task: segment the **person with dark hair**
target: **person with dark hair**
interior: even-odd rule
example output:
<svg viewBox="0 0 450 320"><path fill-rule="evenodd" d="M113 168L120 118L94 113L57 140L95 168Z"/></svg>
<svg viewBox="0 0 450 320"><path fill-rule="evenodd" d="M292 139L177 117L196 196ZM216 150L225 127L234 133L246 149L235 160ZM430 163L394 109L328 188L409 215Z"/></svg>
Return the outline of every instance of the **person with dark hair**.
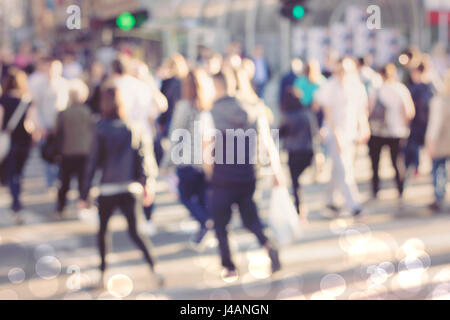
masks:
<svg viewBox="0 0 450 320"><path fill-rule="evenodd" d="M232 278L237 276L236 267L232 260L229 246L227 226L231 220L233 204L237 204L245 227L257 237L258 241L267 251L272 263L272 272L275 273L281 269L278 253L274 246L266 236L253 198L256 188L256 176L255 167L251 160L254 159L256 150L252 147L251 138L247 136L243 145L245 150L238 150L237 136L229 133L238 130L250 131L256 129L256 123L251 121L251 117L240 101L228 94L230 88L224 74L221 72L213 76L216 95L216 99L211 111L202 113L201 117L203 141L203 160L205 171L210 180L210 191L208 199L208 207L213 220L220 251L225 278ZM210 153L216 146L215 154ZM210 135L215 132L215 138ZM235 143L230 143L231 139Z"/></svg>
<svg viewBox="0 0 450 320"><path fill-rule="evenodd" d="M405 169L402 154L402 150L410 131L409 124L415 113L413 101L407 87L398 80L397 69L394 64L389 64L381 69L381 75L383 79L383 83L370 98L369 109L370 114L369 121L371 129L371 137L368 143L373 172L372 183L372 189L373 197L376 198L379 191L379 164L381 151L384 146L390 147L391 160L395 171L395 178L398 192L400 197L403 196L405 175Z"/></svg>
<svg viewBox="0 0 450 320"><path fill-rule="evenodd" d="M415 176L419 175L420 153L420 148L424 146L425 142L425 137L428 125L430 103L434 95L434 87L426 78L428 70L424 63L421 63L412 69L410 74L411 82L408 87L412 97L415 107L415 116L410 125L411 132L407 144L405 152L405 164L408 171L408 175L410 175L412 169Z"/></svg>
<svg viewBox="0 0 450 320"><path fill-rule="evenodd" d="M3 92L0 98L0 122L2 131L6 131L10 134L11 140L11 145L8 154L2 164L3 179L9 187L10 193L13 199L11 209L16 214L17 222L23 223L19 213L23 208L20 200L21 192L21 182L24 167L29 154L32 142L32 138L26 127L25 122L28 108L30 107L31 101L27 91L27 77L24 72L14 67L10 67L3 76L2 86ZM16 122L11 128L11 121Z"/></svg>
<svg viewBox="0 0 450 320"><path fill-rule="evenodd" d="M182 94L182 80L186 77L189 70L185 58L179 54L175 54L164 62L162 67L164 76L161 86L161 92L166 97L168 104L168 109L157 118L157 126L158 130L156 139L155 140L155 152L157 163L160 164L164 155L164 150L161 143L163 139L167 138L174 110L177 103L181 98Z"/></svg>
<svg viewBox="0 0 450 320"><path fill-rule="evenodd" d="M207 186L206 177L200 161L196 161L196 142L199 141L196 135L195 125L198 122L201 111L208 108L202 95L204 91L202 86L205 80L201 75L206 76L204 70L200 69L189 73L182 83L182 99L177 103L171 123L169 137L171 137L176 131L182 129L190 133L190 146L189 156L185 156L186 149L180 157L181 161L177 161L177 174L179 182L178 187L180 201L189 211L192 216L200 225L200 229L193 239L194 244L198 244L202 241L209 230L208 222L209 216L206 207L206 198ZM172 153L173 148L178 141L172 141L172 146L165 154L160 167L165 171L174 161Z"/></svg>
<svg viewBox="0 0 450 320"><path fill-rule="evenodd" d="M102 282L106 266L106 236L108 223L116 208L120 209L127 219L129 235L141 251L159 285L163 285L163 279L155 270L154 261L150 254L150 245L147 239L140 237L137 226L137 220L142 213L143 204L148 207L153 201L153 193L151 189L155 187L154 177L150 176L147 139L141 135L141 131L138 126L129 127L125 121L120 90L112 87L104 88L101 95L101 109L103 119L95 126L92 145L87 162L79 207L83 209L88 207L87 202L94 175L98 167L101 173L100 194L98 200L100 224L98 239L101 261L100 269L102 273Z"/></svg>
<svg viewBox="0 0 450 320"><path fill-rule="evenodd" d="M283 111L283 116L280 128L280 136L284 143L284 148L288 151L289 155L288 163L291 177L296 208L300 215L305 216L300 203L300 186L299 179L301 175L313 162L316 140L319 130L316 117L309 108L305 107L300 101L300 93L295 87L291 87L286 90L285 97L285 104L287 108Z"/></svg>

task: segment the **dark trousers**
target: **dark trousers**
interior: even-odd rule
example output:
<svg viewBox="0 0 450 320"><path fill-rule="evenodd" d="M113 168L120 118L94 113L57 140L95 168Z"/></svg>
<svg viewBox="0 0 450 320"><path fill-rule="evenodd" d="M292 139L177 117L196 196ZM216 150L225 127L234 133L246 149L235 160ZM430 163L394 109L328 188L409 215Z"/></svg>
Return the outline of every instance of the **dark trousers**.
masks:
<svg viewBox="0 0 450 320"><path fill-rule="evenodd" d="M296 208L299 214L300 212L300 187L299 178L304 171L311 165L313 158L314 154L311 152L290 152L289 155L289 161L288 161L292 182Z"/></svg>
<svg viewBox="0 0 450 320"><path fill-rule="evenodd" d="M142 205L134 195L130 193L125 193L123 194L108 196L101 196L98 200L99 210L100 226L98 236L98 243L101 259L101 264L100 268L103 273L106 268L106 253L107 251L106 238L108 223L113 214L115 209L119 208L124 215L128 224L128 232L130 237L142 252L146 261L153 272L154 262L150 254L150 244L148 240L140 236L138 232L136 214L142 209Z"/></svg>
<svg viewBox="0 0 450 320"><path fill-rule="evenodd" d="M232 260L228 239L228 233L227 228L232 216L232 205L237 203L244 226L256 236L260 244L263 246L268 242L268 238L265 236L262 224L258 215L257 208L253 198L256 186L256 182L251 184L239 185L231 187L224 187L212 186L210 191L209 200L209 207L210 213L214 220L215 230L219 245L222 264L225 268L232 270L236 269L235 265Z"/></svg>
<svg viewBox="0 0 450 320"><path fill-rule="evenodd" d="M420 152L421 144L418 143L412 139L409 139L406 146L405 151L405 165L407 170L411 167L418 171L420 159Z"/></svg>
<svg viewBox="0 0 450 320"><path fill-rule="evenodd" d="M28 158L30 148L23 146L12 145L11 149L9 154L5 160L4 169L5 181L10 191L13 200L12 205L12 209L15 213L22 209L22 205L20 199L22 189L21 185L22 177L23 172L26 161Z"/></svg>
<svg viewBox="0 0 450 320"><path fill-rule="evenodd" d="M369 148L369 152L371 160L373 173L372 182L372 187L373 195L376 196L379 190L379 164L381 151L384 146L388 146L390 149L391 160L395 171L395 178L399 194L402 195L403 193L406 170L404 164L400 151L404 140L399 138L388 138L372 136L368 144Z"/></svg>
<svg viewBox="0 0 450 320"><path fill-rule="evenodd" d="M83 185L83 181L85 168L87 157L85 156L63 156L60 166L60 175L61 185L58 194L57 212L61 212L65 208L66 204L66 199L67 193L70 189L70 183L72 178L76 175L78 182L78 189L81 195L81 189Z"/></svg>
<svg viewBox="0 0 450 320"><path fill-rule="evenodd" d="M206 228L206 223L209 217L206 207L206 194L207 186L205 174L201 171L193 167L188 166L184 167L177 168L177 173L179 180L178 190L181 203L187 208L194 219L200 223L201 228Z"/></svg>

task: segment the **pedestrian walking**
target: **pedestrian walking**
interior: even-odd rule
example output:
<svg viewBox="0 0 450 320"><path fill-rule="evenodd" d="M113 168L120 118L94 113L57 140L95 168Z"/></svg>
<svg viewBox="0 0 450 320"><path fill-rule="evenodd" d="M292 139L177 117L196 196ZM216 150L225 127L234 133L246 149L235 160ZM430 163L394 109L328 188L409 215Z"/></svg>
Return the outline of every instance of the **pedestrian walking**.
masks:
<svg viewBox="0 0 450 320"><path fill-rule="evenodd" d="M23 207L21 200L23 170L32 145L32 138L30 133L26 126L27 112L29 109L31 102L27 89L27 77L24 72L14 67L9 67L3 76L2 81L2 94L0 98L0 121L2 132L9 135L9 149L6 154L6 158L2 160L1 167L2 179L8 187L12 198L12 203L11 210L15 215L18 223L23 223L22 219L19 214ZM5 148L4 144L1 148Z"/></svg>
<svg viewBox="0 0 450 320"><path fill-rule="evenodd" d="M56 211L59 218L63 218L63 212L66 206L66 195L70 188L71 179L76 176L78 183L78 188L80 195L82 190L86 161L91 147L93 120L91 110L84 104L89 94L89 90L86 84L78 79L69 81L69 108L59 113L57 118L56 129L57 147L59 159L60 173L60 185L58 195Z"/></svg>
<svg viewBox="0 0 450 320"><path fill-rule="evenodd" d="M208 204L211 216L213 217L216 234L219 243L222 265L225 269L224 276L228 278L237 276L237 269L232 259L229 245L227 227L232 217L232 204L237 205L245 227L255 235L260 243L267 251L272 263L272 272L277 272L281 267L277 251L264 233L263 227L253 198L256 187L256 177L255 168L251 161L254 157L254 151L251 145L251 137L245 138L244 148L237 149L237 137L228 136L230 131L256 128L256 123L250 123L248 114L242 105L236 98L229 96L226 78L222 72L214 76L214 82L216 98L211 112L202 112L202 132L204 136L204 163L205 169L210 179L210 193L208 199ZM208 152L216 147L218 148L214 156ZM211 132L217 132L215 139L211 136ZM235 142L229 144L230 139Z"/></svg>
<svg viewBox="0 0 450 320"><path fill-rule="evenodd" d="M206 207L207 185L206 177L202 166L201 161L196 160L198 147L201 147L201 137L196 137L200 132L196 130L196 124L198 124L201 111L210 108L204 97L199 75L201 73L205 76L205 70L197 70L189 73L182 83L182 99L177 103L171 123L169 137L176 137L176 132L183 130L188 134L190 143L187 150L183 150L183 154L177 156L176 172L178 177L178 189L180 201L189 211L191 215L200 225L200 229L194 237L192 241L196 244L200 244L212 225L208 225L209 219L209 214ZM183 141L172 141L172 146L165 154L160 168L166 171L172 165L174 165L175 156L172 151L176 144Z"/></svg>
<svg viewBox="0 0 450 320"><path fill-rule="evenodd" d="M398 80L397 69L394 64L389 64L382 68L381 73L383 80L382 86L376 90L370 100L370 113L369 120L371 131L371 137L368 144L373 173L372 182L372 194L375 199L378 194L380 181L378 172L381 152L384 146L388 146L390 150L391 159L395 172L395 177L397 189L400 197L403 195L404 187L404 183L406 171L402 154L403 149L410 132L409 125L415 114L414 104L410 94L408 88Z"/></svg>
<svg viewBox="0 0 450 320"><path fill-rule="evenodd" d="M412 171L412 175L416 176L419 174L420 154L420 149L424 146L426 133L428 125L430 102L434 95L434 90L432 84L426 80L426 73L428 72L424 63L420 63L418 66L413 68L410 73L411 81L409 88L415 107L415 116L411 123L410 128L411 132L408 141L405 152L405 164L408 171Z"/></svg>
<svg viewBox="0 0 450 320"><path fill-rule="evenodd" d="M97 168L101 171L100 194L98 201L98 205L100 225L98 236L98 243L101 260L100 270L103 276L106 269L106 256L107 250L106 235L108 227L108 223L114 212L118 207L127 220L129 235L141 251L152 273L161 286L163 282L162 277L156 272L154 260L150 254L150 244L148 240L140 236L137 227L137 221L142 211L143 202L146 206L151 205L153 193L150 188L154 188L154 179L150 175L151 169L149 168L147 139L142 138L142 131L135 126L131 129L124 120L124 112L120 100L120 89L114 88L106 88L102 91L101 106L103 119L95 126L92 146L87 162L84 184L81 196L80 208L87 208L87 201L93 178Z"/></svg>
<svg viewBox="0 0 450 320"><path fill-rule="evenodd" d="M327 208L335 212L340 212L334 201L334 196L337 191L341 192L345 199L345 208L355 216L359 215L362 209L355 177L354 163L357 142L365 142L369 139L370 133L368 121L368 97L364 86L360 80L357 71L355 62L349 58L343 58L339 63L335 70L334 76L325 84L320 88L317 94L317 101L324 108L326 125L330 133L328 137L328 150L333 162L332 173L331 179L328 186L327 197Z"/></svg>
<svg viewBox="0 0 450 320"><path fill-rule="evenodd" d="M299 179L302 174L313 162L314 156L314 152L317 148L318 125L317 120L313 113L309 108L304 106L300 101L300 94L296 88L292 87L285 91L285 109L280 127L280 136L283 142L284 148L288 151L289 157L288 164L292 182L293 191L295 202L295 207L299 215L304 216L307 210L305 206L301 206L300 199L300 186Z"/></svg>
<svg viewBox="0 0 450 320"><path fill-rule="evenodd" d="M426 134L426 147L433 161L433 168L432 170L435 202L429 206L434 211L440 211L442 208L442 203L446 194L447 174L447 165L450 158L450 126L447 124L450 123L450 72L448 69L444 78L443 90L436 95L431 102L429 125Z"/></svg>

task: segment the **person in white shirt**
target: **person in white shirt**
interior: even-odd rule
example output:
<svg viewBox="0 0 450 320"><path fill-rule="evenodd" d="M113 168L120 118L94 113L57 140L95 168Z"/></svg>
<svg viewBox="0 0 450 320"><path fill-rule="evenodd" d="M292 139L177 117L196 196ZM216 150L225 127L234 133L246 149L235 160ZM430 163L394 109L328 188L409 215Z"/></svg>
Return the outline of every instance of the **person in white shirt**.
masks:
<svg viewBox="0 0 450 320"><path fill-rule="evenodd" d="M359 194L355 180L354 167L354 162L357 142L367 142L370 135L368 120L368 97L364 86L359 78L355 62L348 58L344 58L339 63L332 78L320 88L315 97L317 103L324 108L326 125L329 130L328 142L330 154L333 161L332 174L329 184L328 197L328 208L337 212L340 210L334 205L334 195L336 191L340 191L344 195L346 208L356 216L361 213L362 208L359 198Z"/></svg>
<svg viewBox="0 0 450 320"><path fill-rule="evenodd" d="M57 115L61 111L63 111L67 108L69 100L69 82L62 77L62 64L59 60L51 58L45 58L40 61L39 72L29 80L30 90L35 106L35 125L41 139L41 143L44 143L45 141L55 128ZM58 168L56 165L46 162L45 167L47 183L48 188L52 187L58 174Z"/></svg>
<svg viewBox="0 0 450 320"><path fill-rule="evenodd" d="M396 174L395 178L400 198L403 194L406 169L404 162L401 158L401 149L405 144L410 132L409 124L415 115L415 107L410 93L407 87L398 80L397 68L391 63L382 68L381 73L383 80L383 84L374 92L370 102L370 109L371 115L369 119L371 130L371 137L368 143L373 172L372 187L373 197L376 198L379 190L379 176L378 171L381 151L384 146L389 146L393 166Z"/></svg>

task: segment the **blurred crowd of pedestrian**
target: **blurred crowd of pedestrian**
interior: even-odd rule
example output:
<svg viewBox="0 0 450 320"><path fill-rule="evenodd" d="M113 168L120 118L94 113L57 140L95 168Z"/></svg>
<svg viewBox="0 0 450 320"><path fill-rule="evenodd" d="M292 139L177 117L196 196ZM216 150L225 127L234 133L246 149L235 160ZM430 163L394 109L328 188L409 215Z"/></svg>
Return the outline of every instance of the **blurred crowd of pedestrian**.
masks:
<svg viewBox="0 0 450 320"><path fill-rule="evenodd" d="M264 102L267 84L274 77L261 45L256 47L251 57L244 56L236 43L223 56L205 48L194 63L179 54L171 55L153 74L145 63L128 52L118 52L109 65L95 60L88 66L81 64L73 53L64 55L61 59L33 52L25 44L14 58L1 56L1 73L0 123L9 143L1 165L1 180L9 189L13 200L11 208L21 223L21 183L24 167L33 146L38 147L45 164L45 175L48 188L58 188L55 210L57 218L64 218L68 194L73 176L77 178L80 197L77 209L84 210L97 203L99 215L98 245L101 257L101 272L106 270L107 234L109 220L117 207L126 217L131 238L141 250L151 270L162 285L163 279L155 269L148 239L140 234L152 235L157 231L151 219L154 210L156 178L176 176L179 200L199 224L199 230L193 237L194 244L200 244L209 230L214 230L217 237L225 277L237 277L237 268L232 259L228 239L228 229L234 205L238 207L244 226L254 234L269 256L273 273L281 269L276 243L267 237L254 200L259 166L252 161L256 152L252 147L248 136L245 141L245 158L240 162L239 150L227 143L229 130L255 130L263 138L262 147L269 156L277 187L288 185L282 174L280 158L269 131L276 124L271 110ZM446 163L450 156L450 96L450 71L448 62L440 61L439 70L429 56L411 47L396 60L376 70L369 58L329 57L326 68L314 59L305 62L297 58L292 60L291 71L281 78L279 101L282 118L278 126L283 148L288 152L288 166L292 182L295 206L300 216L305 216L308 210L301 200L299 177L312 164L319 171L328 157L332 163L331 177L328 185L326 207L337 215L342 211L335 202L335 194L340 192L345 200L345 210L358 217L364 210L355 179L355 164L357 144L367 144L373 169L372 194L375 199L380 191L379 167L381 150L385 146L389 147L399 198L403 195L407 183L419 173L420 149L424 146L433 160L433 183L435 191L435 202L429 206L435 211L441 210L447 182ZM192 136L190 152L182 150L182 164L174 161L173 156L182 138L176 135L181 128ZM232 162L210 161L219 153ZM139 226L138 217L142 211L147 221ZM221 132L221 138L207 134L212 130ZM195 145L199 134L201 149ZM93 186L97 186L94 203Z"/></svg>

